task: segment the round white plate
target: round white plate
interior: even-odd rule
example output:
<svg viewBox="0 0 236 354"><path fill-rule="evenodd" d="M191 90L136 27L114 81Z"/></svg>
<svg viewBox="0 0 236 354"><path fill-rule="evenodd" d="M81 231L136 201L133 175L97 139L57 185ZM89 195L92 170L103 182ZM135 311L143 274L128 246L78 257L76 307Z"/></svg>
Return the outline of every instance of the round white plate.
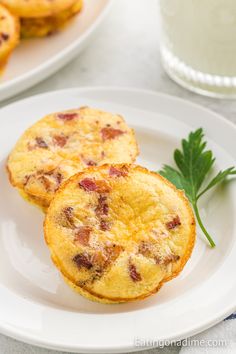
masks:
<svg viewBox="0 0 236 354"><path fill-rule="evenodd" d="M179 145L181 138L186 136L190 130L203 127L209 144L217 159L217 168L224 168L235 164L236 156L236 130L234 126L216 114L193 104L176 98L150 92L124 89L98 88L82 88L49 93L29 98L6 107L0 111L1 164L0 169L1 186L0 213L0 332L27 342L51 348L82 353L117 353L144 349L134 345L140 341L152 340L156 343L163 340L182 339L205 329L221 320L236 309L236 280L235 276L236 260L236 235L235 230L236 218L236 186L234 180L211 192L201 203L201 212L205 222L217 244L216 249L210 249L200 231L192 257L179 277L165 285L160 292L146 300L134 303L115 305L104 305L88 301L75 293L66 285L51 262L43 237L43 216L37 208L26 203L10 185L4 168L7 156L18 138L27 127L44 115L50 112L87 105L105 110L122 114L136 132L141 152L139 163L157 171L163 163L172 163L172 154L175 147Z"/></svg>
<svg viewBox="0 0 236 354"><path fill-rule="evenodd" d="M104 19L111 5L112 0L83 0L84 4L82 12L72 20L70 24L62 31L46 38L38 39L25 40L21 42L12 55L4 73L0 78L0 101L10 97L38 83L50 75L54 73L80 53L89 42Z"/></svg>

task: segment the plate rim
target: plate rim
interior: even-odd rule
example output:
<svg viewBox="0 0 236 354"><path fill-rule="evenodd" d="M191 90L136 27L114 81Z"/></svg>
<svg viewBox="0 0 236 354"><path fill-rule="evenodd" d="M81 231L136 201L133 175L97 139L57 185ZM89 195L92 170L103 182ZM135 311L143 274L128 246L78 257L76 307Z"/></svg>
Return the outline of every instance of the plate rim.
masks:
<svg viewBox="0 0 236 354"><path fill-rule="evenodd" d="M100 13L96 18L89 28L86 29L79 38L75 40L67 46L62 50L36 67L17 77L9 80L5 82L0 83L0 102L4 102L5 100L13 97L18 94L22 93L26 90L35 85L40 83L48 77L54 74L63 67L70 62L91 39L103 22L108 14L115 0L105 0L106 4Z"/></svg>
<svg viewBox="0 0 236 354"><path fill-rule="evenodd" d="M179 102L182 104L190 106L194 108L200 109L212 115L232 129L236 135L236 125L228 120L223 116L205 107L187 100L174 96L149 90L123 87L107 86L97 86L91 87L85 86L87 87L81 87L52 91L32 96L16 101L5 106L0 109L0 113L6 109L9 109L18 103L24 103L33 99L41 98L44 96L54 95L58 93L71 93L103 91L123 92L136 93L161 97ZM105 353L103 352L112 353L139 351L149 349L148 347L129 347L120 345L119 348L109 347L104 348L104 347L94 349L93 347L88 348L76 347L77 348L68 346L66 347L59 346L55 343L50 342L44 339L43 341L33 337L31 334L27 337L27 335L20 333L22 331L15 332L9 328L7 329L0 324L0 329L1 333L28 343L51 349L56 349L64 351L70 351L74 352L79 350L84 353L88 352ZM217 315L211 320L204 324L200 324L194 329L187 331L183 334L183 337L178 335L177 337L173 336L173 339L170 336L170 340L180 340L193 335L210 327L222 320L236 310L236 301L235 299L234 304L221 311L218 311Z"/></svg>

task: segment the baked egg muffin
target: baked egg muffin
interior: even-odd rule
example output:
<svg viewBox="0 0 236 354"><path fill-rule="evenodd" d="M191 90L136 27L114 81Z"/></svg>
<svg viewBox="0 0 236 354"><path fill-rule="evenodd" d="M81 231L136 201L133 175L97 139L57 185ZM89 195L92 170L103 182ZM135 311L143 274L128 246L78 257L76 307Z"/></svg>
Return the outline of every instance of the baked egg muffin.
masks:
<svg viewBox="0 0 236 354"><path fill-rule="evenodd" d="M120 303L143 299L157 292L163 284L179 274L190 257L195 242L195 223L193 213L189 203L183 192L179 190L163 177L142 167L129 164L108 165L90 167L68 179L57 192L48 210L44 225L45 239L50 250L53 261L62 274L66 282L80 294L92 300L104 303Z"/></svg>
<svg viewBox="0 0 236 354"><path fill-rule="evenodd" d="M138 153L138 149L133 129L129 128L121 116L85 107L81 107L83 108L50 114L37 122L24 133L17 143L10 155L7 162L7 168L11 184L18 189L25 198L45 209L50 203L56 191L62 183L71 176L89 166L101 165L105 163L129 163L134 162Z"/></svg>
<svg viewBox="0 0 236 354"><path fill-rule="evenodd" d="M65 10L72 6L77 0L0 0L1 3L6 6L15 14L20 17L31 17L29 18L36 17L34 18L41 17L54 16L60 12Z"/></svg>
<svg viewBox="0 0 236 354"><path fill-rule="evenodd" d="M65 27L72 18L81 11L83 4L83 0L76 0L76 2L70 7L53 16L34 18L21 18L21 38L25 38L44 37L52 34Z"/></svg>
<svg viewBox="0 0 236 354"><path fill-rule="evenodd" d="M19 41L19 21L17 17L12 14L9 10L0 4L0 72L3 70L13 50L17 45Z"/></svg>

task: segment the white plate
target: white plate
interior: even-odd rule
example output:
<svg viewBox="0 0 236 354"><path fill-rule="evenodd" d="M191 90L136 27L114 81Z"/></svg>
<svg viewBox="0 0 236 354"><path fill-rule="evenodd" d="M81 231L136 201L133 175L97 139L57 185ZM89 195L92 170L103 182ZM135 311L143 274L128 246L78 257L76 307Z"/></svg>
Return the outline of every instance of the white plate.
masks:
<svg viewBox="0 0 236 354"><path fill-rule="evenodd" d="M236 235L235 231L236 199L236 182L229 183L202 200L201 211L207 226L217 243L217 247L211 250L200 233L192 257L181 275L164 286L158 294L140 302L118 305L104 305L91 302L74 293L63 281L51 262L48 251L43 239L43 215L34 207L26 203L9 184L4 168L7 155L22 132L31 124L48 112L87 105L122 114L136 131L141 151L139 163L157 171L163 163L171 163L173 149L179 145L180 138L185 137L190 130L202 126L206 133L207 139L217 158L217 168L234 165L236 158L236 130L234 126L216 114L193 104L171 97L150 92L106 88L74 89L44 94L15 103L1 110L0 115L1 162L0 169L1 186L0 213L0 329L2 333L30 343L56 349L79 352L107 353L124 352L142 349L134 346L135 338L158 341L183 338L203 330L221 320L236 309L236 280L235 276L236 262Z"/></svg>
<svg viewBox="0 0 236 354"><path fill-rule="evenodd" d="M82 12L72 20L69 26L59 33L42 39L37 39L25 40L21 42L12 55L4 73L0 78L0 101L10 97L28 88L41 81L50 75L54 73L80 53L89 42L108 12L113 0L84 0L84 6Z"/></svg>

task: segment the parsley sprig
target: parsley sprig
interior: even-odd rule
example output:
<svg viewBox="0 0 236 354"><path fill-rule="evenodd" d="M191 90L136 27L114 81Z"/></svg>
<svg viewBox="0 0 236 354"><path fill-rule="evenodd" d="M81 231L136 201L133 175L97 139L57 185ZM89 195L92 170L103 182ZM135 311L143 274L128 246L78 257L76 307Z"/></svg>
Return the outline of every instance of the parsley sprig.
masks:
<svg viewBox="0 0 236 354"><path fill-rule="evenodd" d="M203 183L215 162L212 151L206 149L206 142L203 140L204 136L203 129L202 128L190 133L187 139L182 139L182 150L178 149L174 150L174 159L178 169L176 169L168 165L164 165L160 173L164 177L174 184L177 188L185 191L185 193L192 205L199 225L209 242L211 247L215 247L215 243L203 224L198 207L198 201L200 197L213 187L222 182L229 176L236 175L236 171L235 167L230 167L225 170L221 171L203 188L202 187Z"/></svg>

